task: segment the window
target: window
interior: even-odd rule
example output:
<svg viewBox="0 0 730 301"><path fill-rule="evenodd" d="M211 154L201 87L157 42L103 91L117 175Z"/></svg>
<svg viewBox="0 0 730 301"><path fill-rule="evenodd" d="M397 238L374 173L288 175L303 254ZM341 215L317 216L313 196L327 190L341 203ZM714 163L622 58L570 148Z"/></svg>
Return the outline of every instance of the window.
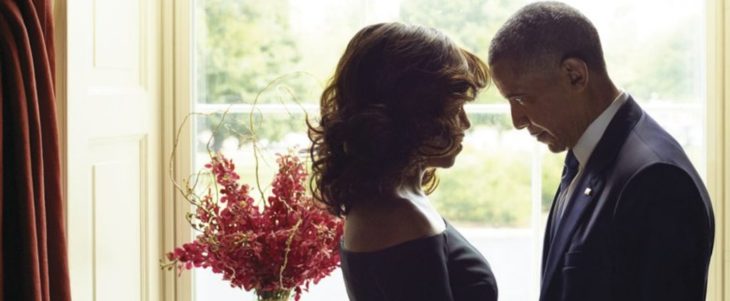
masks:
<svg viewBox="0 0 730 301"><path fill-rule="evenodd" d="M265 163L260 177L266 183L274 172L273 154L297 145L308 146L304 121L304 111L316 117L319 94L351 36L365 25L382 21L398 21L428 25L442 30L463 46L486 58L488 44L493 34L509 16L528 1L488 0L349 0L285 0L268 1L194 0L194 75L193 111L211 114L195 119L193 163L197 169L207 160L206 144L212 137L212 147L234 158L245 182L253 183L253 156L247 126L254 99L259 95L253 118ZM490 86L467 110L473 123L454 168L440 171L441 185L431 197L439 212L456 225L469 240L482 251L494 270L500 288L500 301L537 300L542 239L547 212L558 184L562 166L562 154L552 154L525 133L512 129L507 102ZM705 173L705 38L704 6L692 1L668 0L599 2L587 0L565 1L578 8L594 22L601 35L610 74L619 87L630 93L657 121L671 132L688 152L701 174ZM242 291L230 288L220 276L207 271L195 270L194 286L196 300L240 300L245 297ZM341 275L339 269L303 296L302 300L347 300ZM228 113L224 128L213 131L226 109Z"/></svg>

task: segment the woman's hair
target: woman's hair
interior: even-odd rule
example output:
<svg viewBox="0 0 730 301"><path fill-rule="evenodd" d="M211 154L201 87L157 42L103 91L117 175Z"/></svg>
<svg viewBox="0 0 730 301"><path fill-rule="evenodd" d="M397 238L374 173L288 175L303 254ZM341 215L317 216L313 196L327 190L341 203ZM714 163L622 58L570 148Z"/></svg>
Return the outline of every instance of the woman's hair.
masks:
<svg viewBox="0 0 730 301"><path fill-rule="evenodd" d="M378 200L392 193L393 189L418 173L427 157L448 155L459 146L455 136L461 132L457 119L464 102L475 99L477 91L485 87L489 80L487 66L473 54L456 46L446 35L432 28L398 23L382 23L365 27L352 38L338 64L334 76L321 95L321 118L317 126L309 125L309 137L313 144L310 153L313 165L310 185L316 199L325 204L332 213L339 216L347 214L351 208L359 203ZM421 183L429 193L434 190L437 182L433 169L428 169Z"/></svg>

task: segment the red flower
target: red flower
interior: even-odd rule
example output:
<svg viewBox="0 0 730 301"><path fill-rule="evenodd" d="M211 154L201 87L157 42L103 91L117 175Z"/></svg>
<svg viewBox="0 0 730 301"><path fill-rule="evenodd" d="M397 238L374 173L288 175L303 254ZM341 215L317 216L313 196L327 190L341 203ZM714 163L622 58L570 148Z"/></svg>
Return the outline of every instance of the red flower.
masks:
<svg viewBox="0 0 730 301"><path fill-rule="evenodd" d="M234 287L263 292L282 290L295 290L295 300L299 300L302 292L307 290L311 282L317 283L332 272L339 264L338 245L343 232L342 221L332 216L323 208L319 207L307 193L304 184L308 175L302 162L294 155L279 155L277 161L280 168L272 183L272 195L268 197L261 211L250 195L248 186L238 184L239 176L232 161L218 154L205 167L211 170L219 189L218 194L211 191L199 198L194 195L188 199L196 206L191 223L200 233L195 240L176 248L165 256L173 263L164 266L178 265L179 270L197 268L210 268L214 273L218 273Z"/></svg>

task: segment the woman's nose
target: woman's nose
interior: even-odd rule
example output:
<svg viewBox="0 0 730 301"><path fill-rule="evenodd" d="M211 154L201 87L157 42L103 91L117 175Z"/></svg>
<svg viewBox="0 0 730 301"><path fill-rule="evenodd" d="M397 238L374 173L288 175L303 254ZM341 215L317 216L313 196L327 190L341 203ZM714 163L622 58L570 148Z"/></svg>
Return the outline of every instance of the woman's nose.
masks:
<svg viewBox="0 0 730 301"><path fill-rule="evenodd" d="M464 109L462 109L460 113L460 119L461 127L465 130L469 129L471 126L471 124L467 114L466 113Z"/></svg>

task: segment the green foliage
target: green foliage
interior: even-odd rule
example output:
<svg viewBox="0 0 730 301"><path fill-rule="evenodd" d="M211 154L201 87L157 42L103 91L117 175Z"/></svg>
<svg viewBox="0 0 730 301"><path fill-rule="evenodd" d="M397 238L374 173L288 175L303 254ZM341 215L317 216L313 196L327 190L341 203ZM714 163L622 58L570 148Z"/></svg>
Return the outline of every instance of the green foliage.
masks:
<svg viewBox="0 0 730 301"><path fill-rule="evenodd" d="M450 169L439 171L440 185L432 196L433 202L437 209L445 218L462 223L467 223L505 227L529 227L531 204L530 197L531 193L530 166L529 153L515 154L503 151L497 151L487 152L466 148L457 159L457 163Z"/></svg>
<svg viewBox="0 0 730 301"><path fill-rule="evenodd" d="M439 212L447 219L464 223L502 227L530 227L532 185L531 174L532 155L529 151L513 152L504 145L495 145L491 150L487 150L466 146L452 168L439 171L440 185L431 197ZM548 212L560 181L564 154L547 153L542 156L541 193L542 213Z"/></svg>
<svg viewBox="0 0 730 301"><path fill-rule="evenodd" d="M543 213L549 212L554 197L560 183L563 166L563 162L565 154L564 153L558 154L553 154L548 152L542 157L541 184L541 205Z"/></svg>
<svg viewBox="0 0 730 301"><path fill-rule="evenodd" d="M301 58L289 27L288 1L251 1L207 0L196 2L203 7L198 9L196 33L197 83L197 102L202 103L252 103L257 93L265 88L267 84L282 75L294 71ZM301 88L293 84L295 93L301 94Z"/></svg>
<svg viewBox="0 0 730 301"><path fill-rule="evenodd" d="M306 74L295 72L302 59L290 26L289 1L251 1L207 0L198 2L196 29L196 99L197 103L219 103L234 104L238 103L283 104L302 103L304 98L312 98L310 94L322 88L317 80ZM304 116L288 118L265 117L256 112L254 125L257 130L257 136L275 140L281 139L286 132L303 130ZM213 132L212 149L218 151L226 137L238 137L240 144L251 139L249 113L243 114L230 114L220 130ZM220 114L212 114L198 119L200 128L213 128L221 123ZM202 143L198 150L206 146Z"/></svg>

